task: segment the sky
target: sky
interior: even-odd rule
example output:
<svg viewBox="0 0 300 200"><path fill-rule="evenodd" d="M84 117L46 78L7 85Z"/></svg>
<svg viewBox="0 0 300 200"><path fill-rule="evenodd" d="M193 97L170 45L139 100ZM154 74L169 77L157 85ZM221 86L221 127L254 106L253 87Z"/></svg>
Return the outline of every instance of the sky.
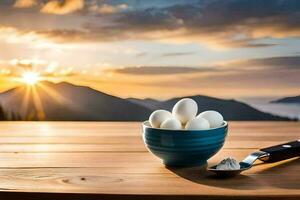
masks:
<svg viewBox="0 0 300 200"><path fill-rule="evenodd" d="M80 85L85 85L107 93L123 97L158 98L162 99L178 96L199 94L225 98L263 97L268 96L278 97L299 95L300 78L300 0L184 0L57 0L1 0L0 5L0 92L22 84L21 78L24 73L31 71L38 73L41 79L55 82L66 81Z"/></svg>

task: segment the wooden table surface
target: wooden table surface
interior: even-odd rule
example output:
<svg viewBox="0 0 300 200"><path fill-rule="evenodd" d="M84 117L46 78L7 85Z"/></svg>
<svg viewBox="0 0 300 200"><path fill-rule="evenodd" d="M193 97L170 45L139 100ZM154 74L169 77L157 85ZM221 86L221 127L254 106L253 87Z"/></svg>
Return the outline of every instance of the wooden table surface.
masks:
<svg viewBox="0 0 300 200"><path fill-rule="evenodd" d="M215 199L257 199L272 198L300 199L300 159L294 159L272 164L258 164L241 175L232 179L218 179L201 167L180 169L167 169L161 164L160 160L147 151L142 140L140 123L124 122L0 122L0 196L9 198L18 197L25 199L56 199L60 198L69 199L117 199L121 197L131 199L188 199ZM240 160L252 152L260 148L300 138L300 123L294 122L229 122L229 133L225 145L221 151L208 161L208 165L216 164L223 158L230 156Z"/></svg>

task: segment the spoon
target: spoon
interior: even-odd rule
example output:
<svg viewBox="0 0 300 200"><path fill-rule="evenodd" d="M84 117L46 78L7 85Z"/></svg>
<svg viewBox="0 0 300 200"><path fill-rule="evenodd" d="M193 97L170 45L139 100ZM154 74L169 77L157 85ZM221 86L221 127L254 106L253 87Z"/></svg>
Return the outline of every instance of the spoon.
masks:
<svg viewBox="0 0 300 200"><path fill-rule="evenodd" d="M293 141L286 143L277 145L261 149L259 151L251 153L251 154L247 156L244 160L239 163L241 168L237 169L231 169L225 170L221 169L217 169L217 165L208 168L208 171L214 172L218 176L227 177L231 177L239 174L242 172L251 168L256 160L258 159L262 161L267 163L276 162L300 156L300 139L298 140Z"/></svg>

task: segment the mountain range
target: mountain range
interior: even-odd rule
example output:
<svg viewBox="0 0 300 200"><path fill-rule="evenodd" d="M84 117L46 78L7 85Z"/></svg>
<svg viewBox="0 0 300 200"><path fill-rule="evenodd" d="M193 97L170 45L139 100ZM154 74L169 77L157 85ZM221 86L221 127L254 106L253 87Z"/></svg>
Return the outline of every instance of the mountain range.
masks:
<svg viewBox="0 0 300 200"><path fill-rule="evenodd" d="M198 112L202 112L206 110L215 110L223 114L225 120L249 121L261 121L259 120L269 121L267 120L274 121L289 120L289 118L276 116L271 114L260 111L244 103L231 99L229 100L210 97L206 96L197 95L195 96L190 96L177 98L173 98L165 101L160 101L153 99L144 99L144 100L132 98L128 99L132 102L139 104L148 108L152 110L161 109L172 110L172 108L176 103L178 101L183 98L190 98L196 101L198 105Z"/></svg>
<svg viewBox="0 0 300 200"><path fill-rule="evenodd" d="M300 94L299 96L287 97L281 98L270 102L273 103L287 103L300 104Z"/></svg>
<svg viewBox="0 0 300 200"><path fill-rule="evenodd" d="M50 82L42 82L34 87L22 86L0 94L0 102L8 113L19 113L26 120L40 120L38 119L53 121L59 120L90 121L132 121L146 119L151 111L147 108L118 97L112 96L98 91L88 87L78 86L65 82L57 83L57 84Z"/></svg>
<svg viewBox="0 0 300 200"><path fill-rule="evenodd" d="M0 102L8 113L18 113L23 120L72 121L142 121L148 118L152 111L159 109L171 110L174 104L183 97L173 98L165 101L161 101L153 99L142 99L130 98L126 99L110 95L85 86L78 86L66 82L56 83L48 82L44 81L33 87L26 86L22 86L0 93ZM187 97L194 99L198 104L199 108L199 112L206 110L216 110L223 114L224 118L228 120L290 120L289 118L281 117L262 112L244 103L233 100L220 99L206 96L197 95Z"/></svg>

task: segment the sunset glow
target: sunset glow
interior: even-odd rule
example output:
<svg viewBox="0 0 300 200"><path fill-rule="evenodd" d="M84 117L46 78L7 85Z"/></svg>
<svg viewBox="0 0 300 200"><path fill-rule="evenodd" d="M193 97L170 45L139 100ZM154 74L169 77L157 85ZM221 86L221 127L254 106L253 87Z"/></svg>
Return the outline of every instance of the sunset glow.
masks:
<svg viewBox="0 0 300 200"><path fill-rule="evenodd" d="M15 1L0 1L0 91L2 92L20 85L34 86L38 81L66 82L88 86L100 91L122 97L157 98L165 99L171 97L197 94L229 98L276 96L291 96L298 95L300 83L300 55L299 51L300 41L300 24L294 17L299 15L300 1L283 0L267 1L252 1L236 0L228 1L218 0L214 1L182 0L167 1L163 0L148 1L144 0L139 1L115 0L110 1L90 0L62 1L15 0Z"/></svg>
<svg viewBox="0 0 300 200"><path fill-rule="evenodd" d="M35 85L40 79L40 77L38 73L34 72L27 72L22 75L22 80L25 84L30 85Z"/></svg>

